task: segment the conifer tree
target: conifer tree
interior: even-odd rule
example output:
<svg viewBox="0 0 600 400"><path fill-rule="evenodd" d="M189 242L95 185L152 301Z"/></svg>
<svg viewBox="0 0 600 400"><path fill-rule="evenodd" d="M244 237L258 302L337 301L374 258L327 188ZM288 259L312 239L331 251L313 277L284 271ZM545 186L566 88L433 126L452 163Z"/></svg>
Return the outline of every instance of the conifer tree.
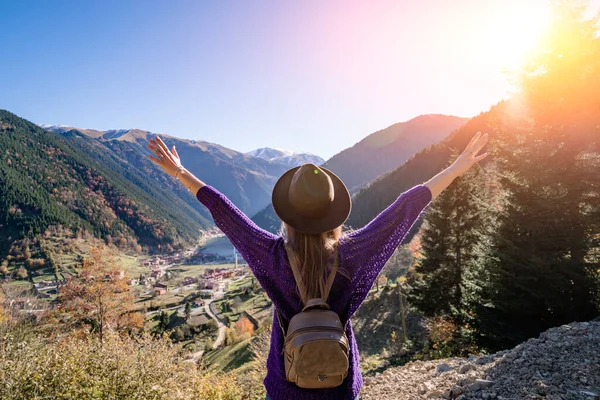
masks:
<svg viewBox="0 0 600 400"><path fill-rule="evenodd" d="M426 214L421 239L423 256L418 262L410 280L409 301L427 316L446 316L459 326L465 323L468 307L466 300L473 301L472 285L467 281L472 279L473 270L478 260L477 252L486 222L485 209L482 205L482 198L487 192L483 175L479 169L475 169L464 176L455 180L430 206Z"/></svg>

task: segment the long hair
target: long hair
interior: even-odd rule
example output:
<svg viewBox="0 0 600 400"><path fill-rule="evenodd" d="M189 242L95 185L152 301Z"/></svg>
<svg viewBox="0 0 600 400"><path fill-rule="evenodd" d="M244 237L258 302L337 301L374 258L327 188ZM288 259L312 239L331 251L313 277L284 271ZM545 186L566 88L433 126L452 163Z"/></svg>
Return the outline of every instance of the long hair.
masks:
<svg viewBox="0 0 600 400"><path fill-rule="evenodd" d="M326 281L326 271L328 264L328 260L339 252L339 240L342 230L341 226L333 230L318 234L310 234L299 232L284 222L281 229L281 233L286 239L286 243L290 250L290 263L294 262L300 272L306 293L301 294L305 299L309 299L317 297L322 297L325 291ZM344 274L339 268L338 272Z"/></svg>

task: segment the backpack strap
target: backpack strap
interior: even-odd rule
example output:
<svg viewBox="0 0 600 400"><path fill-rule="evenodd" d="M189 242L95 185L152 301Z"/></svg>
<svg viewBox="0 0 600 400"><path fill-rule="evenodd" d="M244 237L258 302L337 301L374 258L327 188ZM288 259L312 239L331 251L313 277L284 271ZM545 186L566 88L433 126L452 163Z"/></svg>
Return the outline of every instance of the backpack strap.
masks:
<svg viewBox="0 0 600 400"><path fill-rule="evenodd" d="M285 248L288 256L288 260L290 264L296 283L298 287L303 305L306 305L309 299L305 298L306 289L303 281L302 276L295 262L293 262L294 259L292 251L286 244ZM322 299L326 302L328 298L331 289L338 269L339 263L339 251L335 251L334 258L334 262L325 287L325 293L321 294L323 295Z"/></svg>
<svg viewBox="0 0 600 400"><path fill-rule="evenodd" d="M303 307L307 304L308 300L304 298L305 288L300 272L297 267L293 261L292 253L286 244L285 248L288 256L288 260L292 269L296 283L299 289L302 303ZM324 301L326 301L328 297L333 284L334 279L339 265L339 250L334 253L334 261L333 266L328 278L325 289L324 297ZM275 306L275 309L280 327L285 338L286 332L283 324L283 320L279 311Z"/></svg>

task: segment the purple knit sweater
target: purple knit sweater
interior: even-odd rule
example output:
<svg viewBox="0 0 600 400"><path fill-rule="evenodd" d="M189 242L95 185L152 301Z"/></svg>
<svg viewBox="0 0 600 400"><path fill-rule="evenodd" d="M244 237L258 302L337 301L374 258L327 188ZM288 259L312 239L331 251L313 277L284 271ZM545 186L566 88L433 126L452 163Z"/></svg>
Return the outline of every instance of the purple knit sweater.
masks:
<svg viewBox="0 0 600 400"><path fill-rule="evenodd" d="M384 265L424 209L432 199L432 194L428 187L420 184L403 193L388 207L363 228L341 236L339 249L340 253L339 272L336 276L328 300L331 309L338 313L343 324L350 319L364 300ZM223 195L211 186L205 185L197 193L196 198L209 209L216 224L230 240L242 256L274 305L281 313L285 324L303 308L284 246L284 238L261 229ZM359 354L351 322L347 327L347 334L350 344L350 365L348 375L341 386L329 389L303 389L286 381L282 351L284 339L278 320L274 316L271 337L270 351L267 362L267 376L263 380L267 393L272 400L327 400L354 399L359 393L363 382L359 367Z"/></svg>

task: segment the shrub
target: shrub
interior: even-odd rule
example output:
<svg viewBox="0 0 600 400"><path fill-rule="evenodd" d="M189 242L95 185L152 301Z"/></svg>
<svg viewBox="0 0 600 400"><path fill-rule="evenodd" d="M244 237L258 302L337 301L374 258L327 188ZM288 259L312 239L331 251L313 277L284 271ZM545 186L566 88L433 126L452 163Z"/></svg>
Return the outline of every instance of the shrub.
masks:
<svg viewBox="0 0 600 400"><path fill-rule="evenodd" d="M267 325L267 328L262 330L258 335L254 337L250 345L250 348L253 354L253 361L252 366L246 374L240 374L237 379L242 387L244 387L247 394L247 398L252 399L260 399L265 398L266 394L263 382L267 372L266 367L270 347L271 327Z"/></svg>
<svg viewBox="0 0 600 400"><path fill-rule="evenodd" d="M3 260L1 264L0 265L0 273L3 274L7 274L9 273L8 266L8 260Z"/></svg>
<svg viewBox="0 0 600 400"><path fill-rule="evenodd" d="M25 279L28 277L28 273L26 269L25 268L21 266L17 271L16 274L17 277L21 279Z"/></svg>
<svg viewBox="0 0 600 400"><path fill-rule="evenodd" d="M37 269L41 267L45 266L45 259L41 258L30 258L27 262L28 266L32 269Z"/></svg>
<svg viewBox="0 0 600 400"><path fill-rule="evenodd" d="M415 358L420 359L431 359L448 358L454 356L462 356L480 352L475 344L471 330L467 327L458 326L447 318L441 317L430 318L427 322L427 327L429 335L429 342L419 353Z"/></svg>
<svg viewBox="0 0 600 400"><path fill-rule="evenodd" d="M199 399L210 400L241 400L242 391L232 374L217 374L213 372L199 370L195 364L183 362L181 346L172 344L166 336L156 339L147 334L133 338L112 333L107 334L103 343L95 336L88 335L63 337L62 339L48 340L34 334L26 336L15 334L15 329L5 329L6 323L0 330L0 377L0 392L3 400L17 400L49 398L60 400L73 399L97 400L105 399L158 400L168 399L185 400Z"/></svg>

